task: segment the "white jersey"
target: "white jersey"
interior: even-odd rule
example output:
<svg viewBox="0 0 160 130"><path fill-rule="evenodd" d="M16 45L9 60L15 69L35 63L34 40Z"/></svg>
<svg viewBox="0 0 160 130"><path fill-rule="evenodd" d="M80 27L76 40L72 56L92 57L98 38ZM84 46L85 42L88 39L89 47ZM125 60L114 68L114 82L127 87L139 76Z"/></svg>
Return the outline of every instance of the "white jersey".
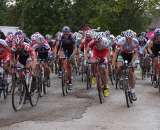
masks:
<svg viewBox="0 0 160 130"><path fill-rule="evenodd" d="M131 52L133 49L138 47L139 45L139 43L137 39L135 38L132 39L132 43L130 44L128 44L126 39L127 38L123 37L119 39L116 44L119 46L122 46L122 50L123 48L122 52L123 51Z"/></svg>

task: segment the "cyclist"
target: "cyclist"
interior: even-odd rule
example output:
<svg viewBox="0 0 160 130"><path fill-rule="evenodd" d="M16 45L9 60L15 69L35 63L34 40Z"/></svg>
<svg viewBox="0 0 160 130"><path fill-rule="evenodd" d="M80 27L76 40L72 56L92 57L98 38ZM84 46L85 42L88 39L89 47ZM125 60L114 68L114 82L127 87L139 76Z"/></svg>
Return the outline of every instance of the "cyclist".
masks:
<svg viewBox="0 0 160 130"><path fill-rule="evenodd" d="M87 32L86 31L85 36L82 40L80 46L80 47L82 51L83 53L84 51L84 57L86 62L88 60L88 56L89 44L92 40L92 38L89 32Z"/></svg>
<svg viewBox="0 0 160 130"><path fill-rule="evenodd" d="M23 32L19 31L17 31L14 36L14 46L12 47L15 52L15 58L16 58L15 60L26 67L29 67L29 65L32 69L32 73L34 78L36 75L35 76L36 72L36 58L37 60L36 55L34 49L28 44L24 42L24 37L25 39ZM27 62L27 61L30 57L31 59L30 63ZM12 60L14 60L13 58Z"/></svg>
<svg viewBox="0 0 160 130"><path fill-rule="evenodd" d="M64 64L63 64L66 71L67 71L68 83L70 87L68 88L71 89L72 89L72 80L71 76L72 78L72 73L71 64L69 60L70 60L71 56L73 56L75 47L75 42L71 32L70 27L66 26L64 26L62 30L62 34L59 42L59 48L58 52L60 50L61 53L62 51L66 59L64 60Z"/></svg>
<svg viewBox="0 0 160 130"><path fill-rule="evenodd" d="M6 37L6 39L5 40L9 47L12 48L13 44L14 34L13 33L9 33Z"/></svg>
<svg viewBox="0 0 160 130"><path fill-rule="evenodd" d="M147 40L146 35L143 31L138 37L139 45L139 54L142 55L147 53L147 48L146 50L147 44Z"/></svg>
<svg viewBox="0 0 160 130"><path fill-rule="evenodd" d="M160 30L155 30L154 37L154 38L149 40L148 43L148 50L151 55L153 55L153 72L154 76L153 80L156 81L157 80L156 77L158 70L157 69L158 61L158 57L160 50Z"/></svg>
<svg viewBox="0 0 160 130"><path fill-rule="evenodd" d="M107 85L108 73L108 69L107 65L109 53L109 40L106 38L101 36L97 36L96 38L91 41L90 40L89 47L91 48L92 52L91 60L99 60L101 65L102 65L102 67L103 71L101 71L102 75L102 77L103 91L105 97L109 96L109 87Z"/></svg>
<svg viewBox="0 0 160 130"><path fill-rule="evenodd" d="M124 37L120 38L117 42L116 44L117 44L116 50L113 57L113 65L115 69L115 66L118 66L117 70L120 72L121 72L121 66L117 65L116 64L116 59L117 61L119 54L122 58L124 62L125 61L127 60L129 64L134 64L137 57L137 52L138 44L139 44L137 39L133 37L135 37L135 32L134 34L132 30L128 30L124 32L123 33ZM136 101L137 99L135 92L135 83L136 79L135 76L134 69L130 69L129 76L130 74L129 79L130 77L129 81L129 85L131 88L131 90L133 101Z"/></svg>
<svg viewBox="0 0 160 130"><path fill-rule="evenodd" d="M35 33L37 34L33 34L31 37L32 43L33 41L32 48L36 51L37 57L38 59L43 60L46 62L42 65L44 65L44 69L45 75L48 81L49 81L50 77L50 69L48 63L49 53L51 50L51 49L48 43L45 39L44 36L39 33Z"/></svg>

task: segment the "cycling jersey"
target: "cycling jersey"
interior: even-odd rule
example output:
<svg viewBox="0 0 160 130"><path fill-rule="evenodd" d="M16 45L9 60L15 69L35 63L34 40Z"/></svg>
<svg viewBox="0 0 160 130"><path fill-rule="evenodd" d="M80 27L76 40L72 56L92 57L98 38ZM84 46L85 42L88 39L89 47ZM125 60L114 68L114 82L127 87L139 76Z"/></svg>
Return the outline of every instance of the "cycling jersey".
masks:
<svg viewBox="0 0 160 130"><path fill-rule="evenodd" d="M127 43L127 41L125 37L121 37L123 38L119 39L117 43L116 42L117 46L119 46L121 48L121 52L123 52L127 54L128 53L133 53L131 52L139 46L139 43L137 39L135 38L133 38L131 43L129 43L131 44Z"/></svg>
<svg viewBox="0 0 160 130"><path fill-rule="evenodd" d="M120 52L119 53L123 58L124 61L127 60L129 64L132 60L133 56L133 54L134 52L138 50L137 49L139 45L139 43L137 39L135 38L133 38L130 44L128 43L127 42L126 38L125 37L121 37L123 38L119 39L117 43L116 43L119 48L120 48Z"/></svg>
<svg viewBox="0 0 160 130"><path fill-rule="evenodd" d="M98 46L100 43L94 39L95 40L93 40L89 43L89 47L92 49L93 53L93 58L97 58L104 59L107 57L108 57L109 53L109 48L106 47L102 49L99 49Z"/></svg>
<svg viewBox="0 0 160 130"><path fill-rule="evenodd" d="M21 64L25 66L28 58L30 57L35 58L35 52L33 48L32 50L32 47L27 43L22 43L24 44L20 44L16 49L16 53L15 51L16 57L18 56L18 60Z"/></svg>
<svg viewBox="0 0 160 130"><path fill-rule="evenodd" d="M72 34L71 34L67 37L69 38L67 38L62 35L60 42L60 45L64 52L65 57L68 58L72 55L74 48L75 42L72 36Z"/></svg>
<svg viewBox="0 0 160 130"><path fill-rule="evenodd" d="M145 48L148 46L147 41L147 39L144 39L144 41L139 41L139 45L138 52L141 56L142 54L143 56Z"/></svg>
<svg viewBox="0 0 160 130"><path fill-rule="evenodd" d="M51 49L47 41L45 41L41 44L35 43L32 47L37 53L38 58L44 60L48 60L49 52L50 50L51 52Z"/></svg>

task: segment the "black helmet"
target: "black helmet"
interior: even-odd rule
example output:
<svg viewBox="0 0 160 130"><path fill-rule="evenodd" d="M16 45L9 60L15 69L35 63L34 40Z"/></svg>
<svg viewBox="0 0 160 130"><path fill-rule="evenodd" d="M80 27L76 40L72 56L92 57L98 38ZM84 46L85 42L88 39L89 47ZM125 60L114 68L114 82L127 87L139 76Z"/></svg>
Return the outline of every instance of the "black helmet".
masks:
<svg viewBox="0 0 160 130"><path fill-rule="evenodd" d="M66 26L64 26L62 30L62 32L71 32L70 27Z"/></svg>

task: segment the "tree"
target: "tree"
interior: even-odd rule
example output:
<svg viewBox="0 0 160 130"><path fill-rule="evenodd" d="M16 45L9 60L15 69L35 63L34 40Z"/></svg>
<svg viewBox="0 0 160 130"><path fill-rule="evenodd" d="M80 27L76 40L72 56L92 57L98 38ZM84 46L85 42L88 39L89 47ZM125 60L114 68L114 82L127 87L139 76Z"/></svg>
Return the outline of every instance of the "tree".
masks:
<svg viewBox="0 0 160 130"><path fill-rule="evenodd" d="M6 11L7 9L6 4L6 0L1 0L0 5L0 18L1 16L0 21L0 25L5 25L6 17Z"/></svg>
<svg viewBox="0 0 160 130"><path fill-rule="evenodd" d="M150 23L150 19L153 14L157 14L155 10L159 4L159 0L16 0L16 4L11 6L6 6L6 0L2 0L0 4L0 8L3 8L0 11L0 16L4 19L0 19L0 24L4 23L8 25L20 26L23 30L29 34L31 34L38 31L44 34L49 33L55 33L61 29L65 24L71 27L72 31L75 31L79 29L81 25L90 23L89 24L94 27L101 26L104 30L108 29L112 31L114 34L118 34L122 31L130 28L138 32L145 30Z"/></svg>

